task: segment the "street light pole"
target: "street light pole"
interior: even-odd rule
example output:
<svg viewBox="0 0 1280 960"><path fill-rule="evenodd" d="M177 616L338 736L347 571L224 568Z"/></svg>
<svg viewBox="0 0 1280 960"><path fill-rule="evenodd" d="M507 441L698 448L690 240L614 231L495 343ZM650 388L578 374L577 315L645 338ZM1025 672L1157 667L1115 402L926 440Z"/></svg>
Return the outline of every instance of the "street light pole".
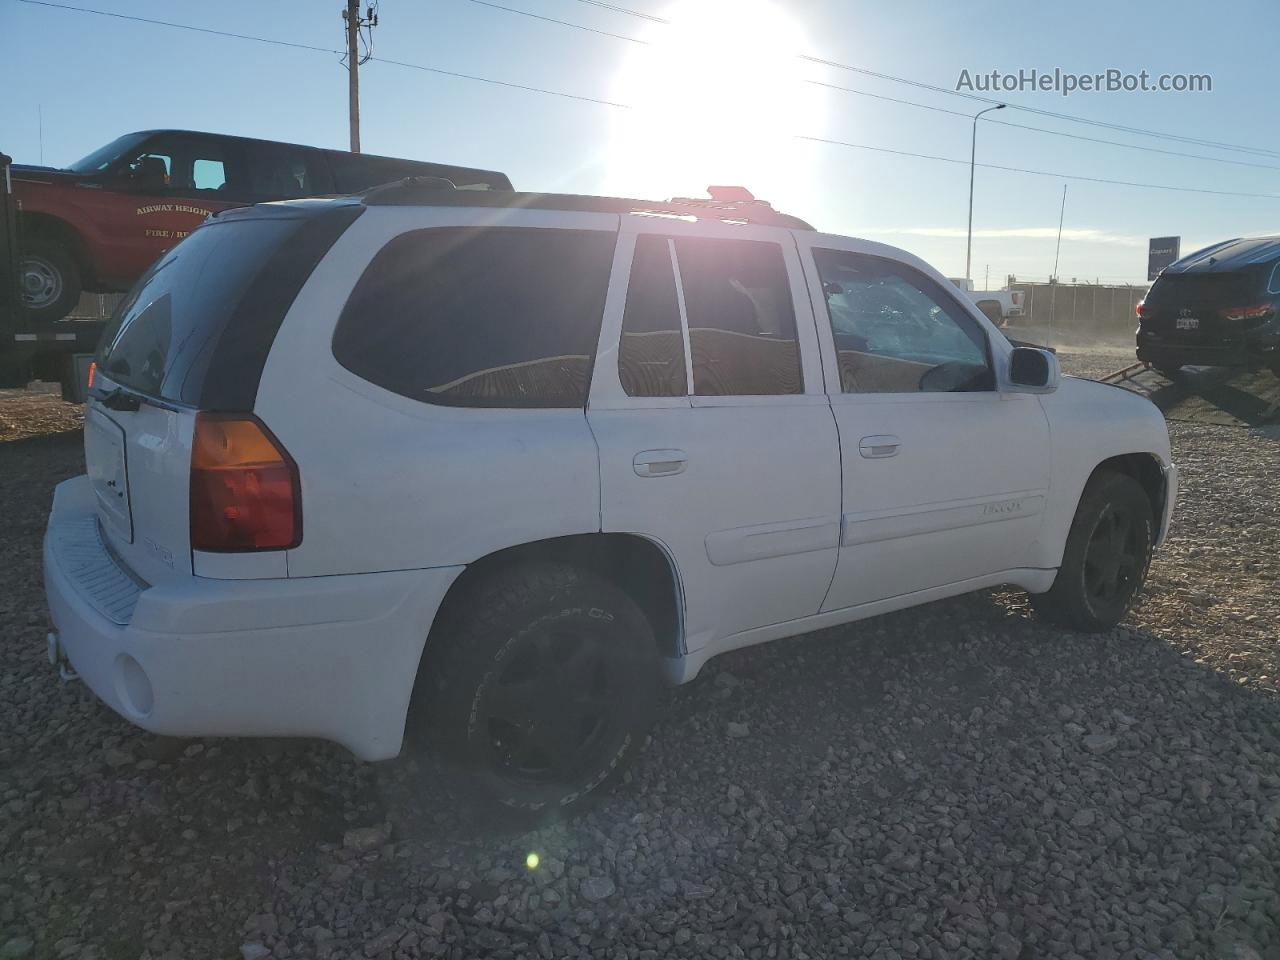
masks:
<svg viewBox="0 0 1280 960"><path fill-rule="evenodd" d="M965 280L972 287L971 276L971 259L973 212L974 177L976 154L976 139L977 121L985 113L1005 108L1005 104L998 104L981 111L973 117L971 148L968 221Z"/></svg>

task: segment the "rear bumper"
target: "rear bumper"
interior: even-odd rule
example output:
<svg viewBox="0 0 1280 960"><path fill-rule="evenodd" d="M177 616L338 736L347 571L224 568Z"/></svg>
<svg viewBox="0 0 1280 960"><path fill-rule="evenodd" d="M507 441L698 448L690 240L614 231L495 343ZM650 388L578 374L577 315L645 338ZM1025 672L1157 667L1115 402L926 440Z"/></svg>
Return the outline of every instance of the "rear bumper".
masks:
<svg viewBox="0 0 1280 960"><path fill-rule="evenodd" d="M59 647L82 680L111 708L136 725L163 735L310 736L339 742L365 761L392 757L399 752L418 663L435 612L461 567L328 577L233 581L192 577L150 586L138 585L131 607L122 581L107 596L98 584L108 564L120 569L96 534L94 498L87 477L76 477L57 486L44 547L45 587Z"/></svg>
<svg viewBox="0 0 1280 960"><path fill-rule="evenodd" d="M1176 336L1163 336L1140 330L1137 336L1137 358L1157 366L1172 365L1243 366L1272 363L1280 360L1280 336L1261 330L1233 338L1206 342L1181 339Z"/></svg>

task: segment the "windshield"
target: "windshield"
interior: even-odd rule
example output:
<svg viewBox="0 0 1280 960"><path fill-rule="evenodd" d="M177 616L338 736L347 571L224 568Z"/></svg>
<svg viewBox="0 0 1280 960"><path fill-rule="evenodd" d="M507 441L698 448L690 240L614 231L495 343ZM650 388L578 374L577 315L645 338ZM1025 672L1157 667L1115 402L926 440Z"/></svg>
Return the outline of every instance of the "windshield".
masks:
<svg viewBox="0 0 1280 960"><path fill-rule="evenodd" d="M107 169L123 155L132 150L145 139L145 134L134 133L121 136L67 167L71 171L84 174L98 173Z"/></svg>

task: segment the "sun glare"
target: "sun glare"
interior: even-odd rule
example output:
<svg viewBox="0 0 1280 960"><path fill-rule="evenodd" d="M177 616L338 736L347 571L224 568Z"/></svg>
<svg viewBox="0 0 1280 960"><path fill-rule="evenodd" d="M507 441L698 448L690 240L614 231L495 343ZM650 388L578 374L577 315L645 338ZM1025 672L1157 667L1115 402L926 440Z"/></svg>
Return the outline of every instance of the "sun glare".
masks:
<svg viewBox="0 0 1280 960"><path fill-rule="evenodd" d="M615 85L615 99L633 106L617 113L608 164L610 192L649 198L703 194L708 184L744 185L762 198L773 200L805 177L805 152L793 135L819 129L822 108L812 89L804 89L798 53L806 47L798 24L768 0L686 0L663 14L671 25L653 25L622 66Z"/></svg>

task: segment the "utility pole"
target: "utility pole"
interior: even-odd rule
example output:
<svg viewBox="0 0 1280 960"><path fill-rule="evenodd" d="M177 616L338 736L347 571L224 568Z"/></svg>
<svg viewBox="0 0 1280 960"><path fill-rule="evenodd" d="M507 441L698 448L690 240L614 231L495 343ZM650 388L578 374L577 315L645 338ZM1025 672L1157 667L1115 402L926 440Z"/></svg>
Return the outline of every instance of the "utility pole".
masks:
<svg viewBox="0 0 1280 960"><path fill-rule="evenodd" d="M371 3L363 19L359 13L359 0L346 0L346 7L341 14L345 22L347 49L346 61L349 73L349 104L350 150L356 153L360 152L359 80L358 67L369 60L371 56L371 32L378 22L375 3ZM358 49L359 34L362 28L370 32L365 35L370 39L369 51L361 58Z"/></svg>

